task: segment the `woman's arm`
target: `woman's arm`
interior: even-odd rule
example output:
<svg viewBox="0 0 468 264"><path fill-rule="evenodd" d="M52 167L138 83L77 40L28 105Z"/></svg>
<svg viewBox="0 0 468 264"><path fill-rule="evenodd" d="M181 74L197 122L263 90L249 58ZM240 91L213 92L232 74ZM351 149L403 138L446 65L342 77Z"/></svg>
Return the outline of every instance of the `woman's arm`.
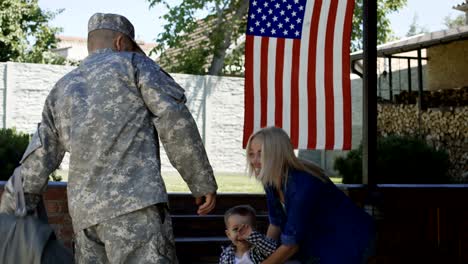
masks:
<svg viewBox="0 0 468 264"><path fill-rule="evenodd" d="M277 250L264 261L263 260L262 264L276 264L276 263L280 264L285 262L298 251L299 247L298 245L290 245L292 246L285 245L281 245Z"/></svg>
<svg viewBox="0 0 468 264"><path fill-rule="evenodd" d="M290 246L286 245L281 245L278 249L264 261L263 260L262 264L266 264L283 263L287 260L297 252L299 247L298 245L294 245ZM267 231L267 237L268 237L277 241L278 241L280 237L281 231L280 227L270 224Z"/></svg>
<svg viewBox="0 0 468 264"><path fill-rule="evenodd" d="M280 237L281 230L280 227L276 226L277 225L270 224L267 230L267 232L266 236L276 241L278 241Z"/></svg>

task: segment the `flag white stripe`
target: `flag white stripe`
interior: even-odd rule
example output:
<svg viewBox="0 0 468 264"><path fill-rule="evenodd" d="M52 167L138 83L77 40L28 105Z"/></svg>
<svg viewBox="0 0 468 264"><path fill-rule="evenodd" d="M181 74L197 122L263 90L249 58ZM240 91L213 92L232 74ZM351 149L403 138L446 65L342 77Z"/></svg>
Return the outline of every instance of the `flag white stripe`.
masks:
<svg viewBox="0 0 468 264"><path fill-rule="evenodd" d="M302 31L301 42L299 72L299 130L298 149L307 149L308 139L309 134L308 127L308 87L307 83L308 71L308 60L309 40L311 23L314 5L314 1L307 1L306 6Z"/></svg>
<svg viewBox="0 0 468 264"><path fill-rule="evenodd" d="M257 132L260 128L261 102L260 81L261 59L261 41L262 37L255 36L254 39L253 65L253 74L254 104L254 117L253 132Z"/></svg>
<svg viewBox="0 0 468 264"><path fill-rule="evenodd" d="M317 102L316 100L317 132L317 142L316 149L325 149L326 125L325 118L326 120L325 93L325 49L325 42L327 29L328 15L330 7L330 0L325 0L327 1L323 1L321 9L318 30L317 42L316 59L316 94Z"/></svg>
<svg viewBox="0 0 468 264"><path fill-rule="evenodd" d="M344 130L343 109L343 95L342 88L343 82L342 61L343 39L345 16L346 16L347 0L340 0L338 4L334 35L333 65L334 91L334 149L343 149L343 134Z"/></svg>
<svg viewBox="0 0 468 264"><path fill-rule="evenodd" d="M291 77L292 61L292 57L293 39L286 39L284 47L284 53L283 76L283 128L290 137L291 125Z"/></svg>
<svg viewBox="0 0 468 264"><path fill-rule="evenodd" d="M267 110L267 126L275 126L275 113L277 110L275 106L275 81L276 59L276 50L277 38L269 38L268 57L268 76L267 85L268 89ZM265 67L265 65L262 66Z"/></svg>

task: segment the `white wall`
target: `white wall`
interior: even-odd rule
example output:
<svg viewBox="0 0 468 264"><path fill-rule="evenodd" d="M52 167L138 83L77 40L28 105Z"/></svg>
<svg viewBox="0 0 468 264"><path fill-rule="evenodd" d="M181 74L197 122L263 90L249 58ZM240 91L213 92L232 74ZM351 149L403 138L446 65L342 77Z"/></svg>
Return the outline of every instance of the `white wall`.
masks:
<svg viewBox="0 0 468 264"><path fill-rule="evenodd" d="M6 63L0 63L0 124L3 124L0 127L4 127L5 119L4 121L5 115L4 116L5 111L5 107L6 103L5 104L6 96L5 98L6 89L5 91L6 79Z"/></svg>
<svg viewBox="0 0 468 264"><path fill-rule="evenodd" d="M206 150L214 170L218 172L245 172L245 154L242 148L242 142L244 110L244 79L232 77L200 76L181 74L171 74L174 78L186 91L187 105L196 121L200 132L205 141ZM47 95L57 80L75 67L69 66L15 63L0 63L0 127L14 128L27 133L33 133L40 121L43 104ZM361 139L362 113L361 81L354 76L352 81L353 127L353 147L357 147ZM322 155L322 162L328 169L332 169L333 157L344 154L340 151L328 151ZM162 171L174 171L162 149ZM7 95L6 106L3 99L3 94ZM65 159L64 170L68 167L67 159ZM7 88L5 94L4 83ZM6 119L2 118L6 113Z"/></svg>
<svg viewBox="0 0 468 264"><path fill-rule="evenodd" d="M61 78L64 74L72 70L74 68L69 66L46 65L36 64L17 63L7 62L6 67L6 106L4 106L6 117L3 127L15 127L20 131L29 133L33 133L37 127L37 123L41 121L41 115L43 104L49 92L57 80Z"/></svg>

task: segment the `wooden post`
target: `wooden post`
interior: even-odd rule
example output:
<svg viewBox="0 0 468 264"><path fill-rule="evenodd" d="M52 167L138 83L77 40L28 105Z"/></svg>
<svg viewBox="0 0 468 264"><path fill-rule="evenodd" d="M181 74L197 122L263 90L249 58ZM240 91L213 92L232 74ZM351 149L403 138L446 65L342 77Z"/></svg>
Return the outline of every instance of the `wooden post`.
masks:
<svg viewBox="0 0 468 264"><path fill-rule="evenodd" d="M364 65L363 92L363 183L371 186L375 185L376 167L376 151L377 129L377 92L376 94L377 79L377 0L363 0L363 48Z"/></svg>
<svg viewBox="0 0 468 264"><path fill-rule="evenodd" d="M393 84L392 61L392 56L390 55L388 56L389 70L388 74L389 78L389 98L392 103L393 101Z"/></svg>
<svg viewBox="0 0 468 264"><path fill-rule="evenodd" d="M412 81L411 64L411 59L408 58L407 60L408 70L407 68L408 76L408 92L411 93L412 91Z"/></svg>

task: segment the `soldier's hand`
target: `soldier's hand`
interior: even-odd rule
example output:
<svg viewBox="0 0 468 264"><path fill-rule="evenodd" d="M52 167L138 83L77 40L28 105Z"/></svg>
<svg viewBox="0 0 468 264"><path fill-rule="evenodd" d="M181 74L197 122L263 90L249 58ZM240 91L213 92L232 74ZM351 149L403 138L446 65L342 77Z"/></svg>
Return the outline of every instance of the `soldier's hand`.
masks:
<svg viewBox="0 0 468 264"><path fill-rule="evenodd" d="M3 194L0 198L0 213L14 214L15 213L16 203L13 194L12 194L5 190Z"/></svg>
<svg viewBox="0 0 468 264"><path fill-rule="evenodd" d="M209 213L209 212L213 210L216 204L216 193L209 193L204 196L198 197L195 198L195 201L198 206L199 205L197 212L200 215L205 215ZM203 203L203 199L204 197L204 201Z"/></svg>

